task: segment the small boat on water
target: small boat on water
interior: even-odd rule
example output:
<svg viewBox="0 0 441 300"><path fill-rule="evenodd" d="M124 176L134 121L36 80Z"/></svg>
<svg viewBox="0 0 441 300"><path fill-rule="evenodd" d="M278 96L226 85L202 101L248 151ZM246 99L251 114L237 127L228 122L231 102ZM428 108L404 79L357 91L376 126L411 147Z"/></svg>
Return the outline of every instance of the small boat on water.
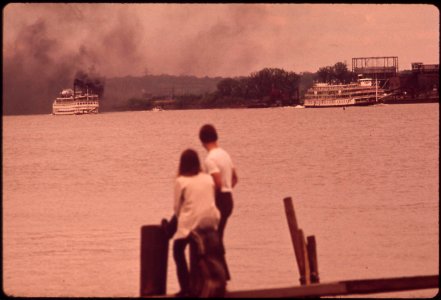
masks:
<svg viewBox="0 0 441 300"><path fill-rule="evenodd" d="M90 93L87 88L85 92L81 89L77 89L76 90L74 86L74 90L70 89L63 89L59 95L54 101L52 107L52 115L69 115L92 114L97 114L99 109L99 96L96 94Z"/></svg>
<svg viewBox="0 0 441 300"><path fill-rule="evenodd" d="M350 106L361 106L377 104L383 96L385 90L378 88L378 84L371 78L363 78L365 79L360 79L356 82L348 84L339 84L315 83L312 88L308 89L305 95L304 104L305 108L333 107Z"/></svg>

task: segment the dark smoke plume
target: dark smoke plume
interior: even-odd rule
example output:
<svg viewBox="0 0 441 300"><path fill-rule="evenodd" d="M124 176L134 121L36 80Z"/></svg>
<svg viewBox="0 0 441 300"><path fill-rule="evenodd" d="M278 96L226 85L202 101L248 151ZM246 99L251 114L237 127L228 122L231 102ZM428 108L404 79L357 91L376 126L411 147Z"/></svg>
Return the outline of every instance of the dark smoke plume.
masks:
<svg viewBox="0 0 441 300"><path fill-rule="evenodd" d="M137 18L131 18L122 13L118 13L112 21L98 26L95 18L89 18L90 10L96 10L97 6L87 5L83 6L67 5L44 4L28 5L11 6L6 12L10 14L9 18L11 23L13 18L12 10L19 7L22 13L27 13L31 16L37 14L41 17L21 23L18 28L7 27L6 31L15 33L9 35L8 43L4 46L3 69L3 111L4 115L17 114L31 114L50 113L52 109L52 103L62 89L73 87L74 80L79 86L88 87L100 96L104 95L104 78L95 74L115 74L114 70L121 70L125 68L133 70L133 64L142 65L138 43L140 28L137 22ZM38 11L32 14L32 9ZM99 16L106 16L104 12Z"/></svg>
<svg viewBox="0 0 441 300"><path fill-rule="evenodd" d="M3 110L4 114L21 114L50 113L52 102L62 88L68 87L72 79L74 68L72 64L68 63L70 59L62 59L58 60L54 59L54 54L60 49L60 45L58 41L47 36L47 25L43 20L39 20L35 23L23 28L18 32L13 51L10 55L4 55L4 61L3 72L4 76L3 81Z"/></svg>
<svg viewBox="0 0 441 300"><path fill-rule="evenodd" d="M104 92L104 83L105 79L96 75L89 75L83 71L82 72L81 70L76 73L74 81L74 87L76 88L78 87L83 90L83 91L88 90L93 93L98 95L101 98Z"/></svg>

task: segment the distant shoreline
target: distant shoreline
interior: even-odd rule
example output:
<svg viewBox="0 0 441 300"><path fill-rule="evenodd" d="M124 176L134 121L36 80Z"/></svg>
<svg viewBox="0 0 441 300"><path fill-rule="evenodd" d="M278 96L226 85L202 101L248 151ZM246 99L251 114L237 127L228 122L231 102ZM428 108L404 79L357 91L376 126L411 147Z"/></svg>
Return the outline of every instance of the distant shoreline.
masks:
<svg viewBox="0 0 441 300"><path fill-rule="evenodd" d="M234 106L212 107L200 107L170 108L162 108L162 110L193 110L216 109L257 109L268 108L289 107L293 108L298 105L302 105L302 103L299 103L291 105L263 105L241 106ZM439 98L435 99L394 99L388 100L383 102L383 104L393 105L398 104L422 104L439 103ZM119 107L117 108L100 110L100 114L105 113L119 112L134 111L154 111L151 109L131 109L124 107ZM45 113L39 113L17 114L3 114L3 116L22 116L37 115L41 115L52 114L49 112ZM377 103L373 105L378 105Z"/></svg>

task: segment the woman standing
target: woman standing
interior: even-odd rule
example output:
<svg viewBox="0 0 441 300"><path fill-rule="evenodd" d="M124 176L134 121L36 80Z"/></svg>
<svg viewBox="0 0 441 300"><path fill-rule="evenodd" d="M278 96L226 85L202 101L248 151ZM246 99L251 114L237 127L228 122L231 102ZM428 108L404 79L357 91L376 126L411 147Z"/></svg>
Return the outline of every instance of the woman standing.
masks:
<svg viewBox="0 0 441 300"><path fill-rule="evenodd" d="M198 227L212 227L217 229L220 218L220 214L215 204L215 189L214 182L211 176L202 172L199 159L197 153L191 149L187 149L181 155L178 173L175 184L174 205L174 212L177 218L177 229L174 236L173 253L176 264L178 280L181 289L177 296L187 296L189 291L189 271L185 255L185 247L190 243L189 235L192 230Z"/></svg>

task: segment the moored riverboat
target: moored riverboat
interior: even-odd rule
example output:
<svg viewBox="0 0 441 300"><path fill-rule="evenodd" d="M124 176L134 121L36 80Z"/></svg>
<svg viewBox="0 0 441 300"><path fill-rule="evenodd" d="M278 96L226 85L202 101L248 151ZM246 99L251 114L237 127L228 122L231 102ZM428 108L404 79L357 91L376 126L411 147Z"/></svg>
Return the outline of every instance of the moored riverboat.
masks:
<svg viewBox="0 0 441 300"><path fill-rule="evenodd" d="M368 78L360 79L357 82L346 84L315 83L312 88L308 89L305 95L304 104L304 108L334 107L349 106L359 106L372 105L381 102L381 99L384 95L384 90L378 87L374 80Z"/></svg>

